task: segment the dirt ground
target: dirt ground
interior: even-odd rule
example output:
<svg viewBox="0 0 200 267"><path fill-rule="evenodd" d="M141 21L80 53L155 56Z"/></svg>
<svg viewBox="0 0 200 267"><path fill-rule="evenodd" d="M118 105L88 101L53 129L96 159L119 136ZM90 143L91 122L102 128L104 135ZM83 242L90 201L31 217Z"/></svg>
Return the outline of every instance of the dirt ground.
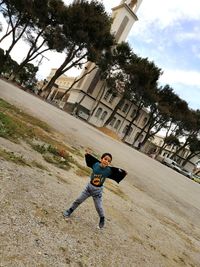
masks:
<svg viewBox="0 0 200 267"><path fill-rule="evenodd" d="M199 200L200 187L192 181L170 170L151 159L145 157L138 152L134 152L122 144L115 143L124 159L126 154L128 158L121 163L129 172L127 178L119 184L107 180L104 190L104 205L106 216L106 227L102 230L97 229L98 217L91 198L82 204L67 221L63 219L62 213L78 195L88 181L88 177L77 175L73 168L68 171L60 169L45 161L41 155L24 142L17 144L0 137L0 148L22 156L28 161L36 161L45 167L44 169L16 164L0 158L0 249L0 267L31 266L59 266L78 266L155 267L170 267L185 266L196 267L200 266L200 228L199 224L200 216ZM57 138L69 145L78 148L83 156L84 144L76 137L81 134L73 127L75 135L68 139L63 135L57 132ZM108 149L112 151L113 141L104 137L103 141L111 145ZM81 165L86 165L82 156L76 156ZM88 139L88 143L99 134L95 129L93 135ZM129 159L133 152L134 158L131 165ZM120 160L115 153L115 162L119 164ZM163 174L157 177L157 171L163 170ZM143 166L137 166L143 159ZM96 150L95 145L89 147Z"/></svg>
<svg viewBox="0 0 200 267"><path fill-rule="evenodd" d="M0 159L1 207L0 217L1 221L0 232L1 241L0 246L1 255L0 266L110 266L199 266L200 259L199 238L198 233L195 237L193 228L193 234L189 236L188 230L172 220L160 217L159 212L145 209L138 205L140 194L136 188L129 188L128 192L135 195L133 199L126 191L126 186L122 190L116 183L107 181L104 193L104 205L106 213L106 227L102 230L97 229L98 218L91 198L85 202L67 221L62 218L62 211L69 206L72 201L80 192L89 179L85 176L81 177L76 175L73 169L67 172L57 168L45 162L41 155L29 147L26 143L15 144L0 137L0 148L22 155L27 161L34 160L45 166L48 170L22 166ZM80 157L79 161L84 165L84 159Z"/></svg>

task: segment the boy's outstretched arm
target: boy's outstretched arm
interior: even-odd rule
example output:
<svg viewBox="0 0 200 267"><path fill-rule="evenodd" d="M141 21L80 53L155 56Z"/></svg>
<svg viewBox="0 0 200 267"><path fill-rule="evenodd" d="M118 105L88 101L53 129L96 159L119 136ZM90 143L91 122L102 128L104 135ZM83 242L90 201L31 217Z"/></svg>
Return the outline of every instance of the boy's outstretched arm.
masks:
<svg viewBox="0 0 200 267"><path fill-rule="evenodd" d="M127 174L128 173L124 170L120 168L114 167L110 167L111 169L111 173L108 178L109 178L117 182L118 183L122 181L125 177Z"/></svg>
<svg viewBox="0 0 200 267"><path fill-rule="evenodd" d="M107 177L109 178L117 182L118 183L122 181L127 174L128 173L124 170L120 168L114 167L110 167L111 169L111 174ZM91 168L93 167L93 166L96 162L100 162L99 160L90 154L90 151L86 150L85 151L85 157L86 165Z"/></svg>
<svg viewBox="0 0 200 267"><path fill-rule="evenodd" d="M85 157L86 165L91 168L93 167L93 165L97 162L101 162L99 160L87 152L87 154L85 151Z"/></svg>

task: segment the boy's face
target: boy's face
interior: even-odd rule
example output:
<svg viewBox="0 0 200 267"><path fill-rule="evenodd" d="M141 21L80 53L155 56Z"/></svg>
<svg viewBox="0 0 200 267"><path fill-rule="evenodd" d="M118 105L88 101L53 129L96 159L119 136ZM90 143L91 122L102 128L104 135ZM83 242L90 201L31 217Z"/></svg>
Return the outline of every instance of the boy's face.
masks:
<svg viewBox="0 0 200 267"><path fill-rule="evenodd" d="M104 167L108 167L106 166L110 165L111 161L111 158L107 155L101 159L101 166Z"/></svg>

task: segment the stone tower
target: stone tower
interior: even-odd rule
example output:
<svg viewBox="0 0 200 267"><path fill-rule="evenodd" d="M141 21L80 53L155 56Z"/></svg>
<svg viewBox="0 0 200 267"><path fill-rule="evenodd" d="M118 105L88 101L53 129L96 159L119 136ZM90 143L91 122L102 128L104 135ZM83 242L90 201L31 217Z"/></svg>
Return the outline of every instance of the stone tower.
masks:
<svg viewBox="0 0 200 267"><path fill-rule="evenodd" d="M89 113L94 101L98 97L101 87L102 81L99 80L99 73L98 69L92 72L79 81L74 87L71 92L67 101L65 108L67 111L72 112L75 107L79 102L79 108L82 107L83 112ZM117 42L120 43L126 40L129 33L133 25L138 19L136 13L142 1L143 0L122 0L118 6L112 8L112 14L113 22L111 28L111 33L113 33ZM92 69L95 65L91 61L85 67L81 74L78 78L79 78ZM80 105L81 100L81 107Z"/></svg>

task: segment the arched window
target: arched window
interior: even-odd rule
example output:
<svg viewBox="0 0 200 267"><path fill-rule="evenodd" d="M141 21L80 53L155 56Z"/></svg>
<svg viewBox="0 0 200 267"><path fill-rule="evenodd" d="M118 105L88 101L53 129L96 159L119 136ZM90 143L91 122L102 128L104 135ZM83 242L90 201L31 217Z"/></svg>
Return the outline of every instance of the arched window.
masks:
<svg viewBox="0 0 200 267"><path fill-rule="evenodd" d="M144 126L145 125L147 121L147 117L146 116L143 120L142 125Z"/></svg>
<svg viewBox="0 0 200 267"><path fill-rule="evenodd" d="M123 100L119 108L119 110L122 110L124 105L124 102L126 101Z"/></svg>
<svg viewBox="0 0 200 267"><path fill-rule="evenodd" d="M123 130L122 133L126 134L124 133L126 133L128 129L128 125L126 125ZM132 133L133 129L132 127L131 127L128 132L127 134L128 136Z"/></svg>
<svg viewBox="0 0 200 267"><path fill-rule="evenodd" d="M122 112L126 113L124 112L127 112L129 105L126 103L123 108L122 111Z"/></svg>
<svg viewBox="0 0 200 267"><path fill-rule="evenodd" d="M105 94L103 98L103 99L107 101L110 95L109 89Z"/></svg>
<svg viewBox="0 0 200 267"><path fill-rule="evenodd" d="M118 129L119 126L121 122L122 121L118 120L117 121L115 124L114 128L117 129Z"/></svg>
<svg viewBox="0 0 200 267"><path fill-rule="evenodd" d="M100 107L99 107L95 115L95 117L99 118L99 116L100 116L102 112L102 108Z"/></svg>
<svg viewBox="0 0 200 267"><path fill-rule="evenodd" d="M123 130L122 133L125 133L127 131L128 125L126 125Z"/></svg>
<svg viewBox="0 0 200 267"><path fill-rule="evenodd" d="M132 126L129 130L128 135L130 136L133 130Z"/></svg>
<svg viewBox="0 0 200 267"><path fill-rule="evenodd" d="M136 109L134 109L131 114L130 117L133 118L136 114Z"/></svg>
<svg viewBox="0 0 200 267"><path fill-rule="evenodd" d="M116 117L115 117L111 120L110 125L111 126L113 126L116 120Z"/></svg>
<svg viewBox="0 0 200 267"><path fill-rule="evenodd" d="M115 97L116 96L112 94L110 97L109 101L107 101L111 104L112 104Z"/></svg>
<svg viewBox="0 0 200 267"><path fill-rule="evenodd" d="M141 142L143 138L143 135L140 135L138 139L138 142Z"/></svg>
<svg viewBox="0 0 200 267"><path fill-rule="evenodd" d="M109 113L106 111L105 110L102 114L100 119L103 121L107 115Z"/></svg>

